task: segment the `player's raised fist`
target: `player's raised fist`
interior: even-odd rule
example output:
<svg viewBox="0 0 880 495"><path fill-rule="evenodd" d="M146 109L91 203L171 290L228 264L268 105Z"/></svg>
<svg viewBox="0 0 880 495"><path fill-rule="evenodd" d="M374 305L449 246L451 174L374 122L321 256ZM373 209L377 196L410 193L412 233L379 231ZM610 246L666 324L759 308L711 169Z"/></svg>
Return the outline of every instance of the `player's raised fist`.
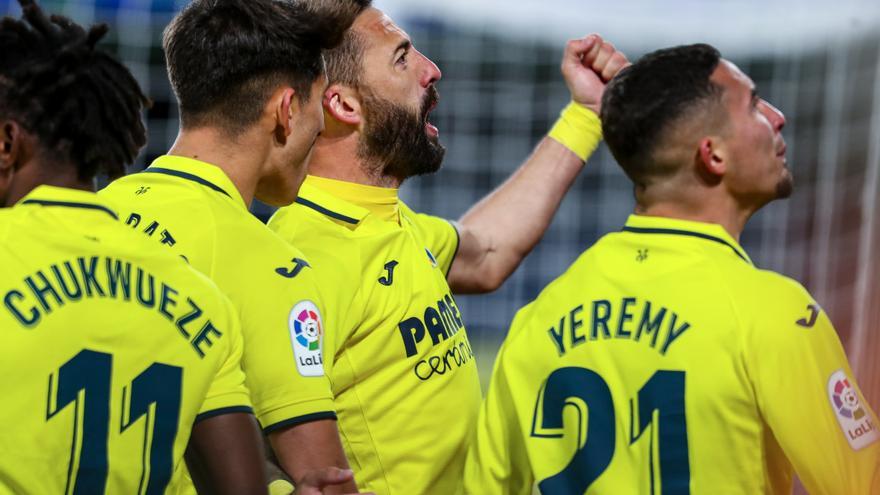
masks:
<svg viewBox="0 0 880 495"><path fill-rule="evenodd" d="M605 86L623 67L629 65L629 61L624 54L616 49L613 44L604 40L597 34L592 34L583 38L569 41L566 46L561 66L562 73L574 101L589 108L598 114L600 109L601 99Z"/></svg>

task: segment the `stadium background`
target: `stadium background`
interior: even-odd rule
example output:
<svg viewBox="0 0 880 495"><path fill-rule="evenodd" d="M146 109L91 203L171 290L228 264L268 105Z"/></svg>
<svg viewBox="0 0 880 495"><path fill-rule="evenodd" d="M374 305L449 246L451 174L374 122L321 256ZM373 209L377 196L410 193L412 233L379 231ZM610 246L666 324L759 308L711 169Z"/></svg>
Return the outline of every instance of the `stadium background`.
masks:
<svg viewBox="0 0 880 495"><path fill-rule="evenodd" d="M826 1L804 0L669 1L633 0L613 5L591 0L522 0L517 2L457 0L376 0L413 38L416 46L442 68L441 103L432 116L449 151L442 171L434 176L412 180L403 187L402 196L414 209L455 219L513 171L547 130L568 97L557 67L565 39L600 31L633 59L653 48L707 40L754 78L760 94L787 114L788 159L796 179L796 193L790 200L771 204L752 219L741 241L759 266L781 272L803 282L833 319L859 378L876 411L880 405L880 265L880 225L876 211L880 206L880 3L873 0ZM573 187L543 240L501 289L492 295L459 298L472 341L480 352L480 367L484 380L489 374L495 352L516 309L528 302L600 235L619 229L633 206L631 186L602 146ZM148 114L149 144L132 169L139 170L167 148L177 132L177 112L164 67L160 33L184 0L43 0L44 7L84 23L107 21L112 29L106 46L126 62L155 104ZM16 1L0 0L0 13L19 14ZM253 212L265 219L272 211L257 204ZM775 310L771 299L765 310Z"/></svg>

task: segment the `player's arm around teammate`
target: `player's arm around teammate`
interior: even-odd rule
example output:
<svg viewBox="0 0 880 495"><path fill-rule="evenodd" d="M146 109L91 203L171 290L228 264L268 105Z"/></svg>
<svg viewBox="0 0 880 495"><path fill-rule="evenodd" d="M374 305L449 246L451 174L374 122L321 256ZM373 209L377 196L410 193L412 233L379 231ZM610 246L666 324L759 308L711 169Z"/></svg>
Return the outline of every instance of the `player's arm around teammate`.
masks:
<svg viewBox="0 0 880 495"><path fill-rule="evenodd" d="M457 223L460 237L460 246L448 276L450 286L456 293L477 293L493 291L501 285L543 236L562 199L601 139L601 125L598 117L604 87L619 70L628 64L627 58L610 43L595 34L580 39L569 41L563 55L561 70L573 100L549 134L520 168L502 185L466 212Z"/></svg>

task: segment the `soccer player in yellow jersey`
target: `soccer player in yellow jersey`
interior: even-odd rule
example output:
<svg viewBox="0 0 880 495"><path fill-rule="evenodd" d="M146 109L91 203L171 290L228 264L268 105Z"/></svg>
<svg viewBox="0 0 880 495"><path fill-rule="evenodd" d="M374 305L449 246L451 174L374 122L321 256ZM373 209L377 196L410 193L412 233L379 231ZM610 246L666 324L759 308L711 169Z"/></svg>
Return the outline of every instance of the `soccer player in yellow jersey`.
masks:
<svg viewBox="0 0 880 495"><path fill-rule="evenodd" d="M406 178L438 170L444 153L437 128L427 120L438 99L435 83L442 77L437 66L413 47L408 36L380 11L370 7L359 16L339 47L327 53L329 87L324 93L325 130L318 139L307 177L296 204L278 211L269 226L306 253L321 284L328 287L335 332L326 332L324 363L333 389L343 442L361 487L383 494L427 494L450 495L461 493L466 440L475 422L481 396L473 353L453 292L484 292L498 287L540 238L563 196L599 140L598 104L605 83L626 63L625 57L596 35L570 42L565 51L562 70L574 100L550 135L506 184L469 211L458 223L414 212L398 199L397 188Z"/></svg>
<svg viewBox="0 0 880 495"><path fill-rule="evenodd" d="M185 456L213 493L254 494L266 492L259 441L240 364L242 344L237 313L216 286L178 257L147 248L147 241L119 222L116 206L94 194L93 176L98 172L120 174L146 141L139 110L148 101L129 72L111 57L93 49L107 26L85 29L62 17L47 18L34 2L22 0L23 20L4 18L0 30L0 207L0 230L0 392L4 398L0 413L0 494L33 494L174 493L179 479L173 476Z"/></svg>
<svg viewBox="0 0 880 495"><path fill-rule="evenodd" d="M765 204L792 193L792 177L786 164L782 113L758 96L750 79L709 45L691 45L655 51L623 71L610 83L603 98L602 123L609 148L635 186L637 209L620 232L603 237L516 316L499 355L468 458L465 483L470 494L531 494L534 481L544 494L723 494L727 495L790 494L795 471L811 494L868 495L880 493L876 473L879 449L876 418L859 390L833 326L816 301L796 281L756 268L737 241L748 218Z"/></svg>
<svg viewBox="0 0 880 495"><path fill-rule="evenodd" d="M164 46L170 78L180 106L181 131L171 150L142 172L117 180L101 192L120 205L124 223L155 240L152 246L183 256L192 266L210 277L231 299L241 316L244 345L242 363L258 418L282 466L296 483L310 471L328 466L348 467L336 426L336 416L321 350L322 338L335 332L336 321L326 318L325 298L317 290L313 261L262 225L247 209L255 197L277 206L292 204L305 173L305 163L315 139L324 126L320 98L327 84L321 50L336 45L360 8L357 1L339 1L336 9L309 10L296 3L265 0L194 1L178 14L165 31ZM348 481L341 488L356 491L354 481Z"/></svg>

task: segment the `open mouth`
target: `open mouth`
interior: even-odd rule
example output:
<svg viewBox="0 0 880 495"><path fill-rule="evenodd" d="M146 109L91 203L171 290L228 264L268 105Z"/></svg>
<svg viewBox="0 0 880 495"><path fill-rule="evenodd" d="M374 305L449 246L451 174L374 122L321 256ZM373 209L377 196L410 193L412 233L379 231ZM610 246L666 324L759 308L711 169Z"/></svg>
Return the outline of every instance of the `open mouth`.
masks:
<svg viewBox="0 0 880 495"><path fill-rule="evenodd" d="M431 85L423 103L422 113L425 124L425 132L432 137L439 137L439 129L429 121L430 114L436 107L439 101L439 94L435 87Z"/></svg>
<svg viewBox="0 0 880 495"><path fill-rule="evenodd" d="M426 122L425 127L426 133L430 136L435 137L439 137L439 132L438 128L429 122Z"/></svg>

